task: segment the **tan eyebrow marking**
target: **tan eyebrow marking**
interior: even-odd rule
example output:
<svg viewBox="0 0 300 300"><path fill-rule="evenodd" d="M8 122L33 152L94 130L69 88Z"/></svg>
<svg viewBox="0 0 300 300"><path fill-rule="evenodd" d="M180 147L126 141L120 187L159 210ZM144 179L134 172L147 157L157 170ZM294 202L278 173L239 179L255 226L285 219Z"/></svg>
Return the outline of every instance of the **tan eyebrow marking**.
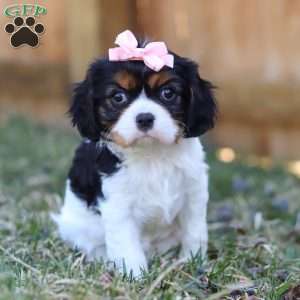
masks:
<svg viewBox="0 0 300 300"><path fill-rule="evenodd" d="M162 85L171 79L175 77L173 75L166 71L164 71L162 72L156 73L150 76L147 83L148 83L149 87L153 89L153 88L158 87Z"/></svg>
<svg viewBox="0 0 300 300"><path fill-rule="evenodd" d="M114 80L123 88L127 90L134 89L137 85L137 81L135 77L131 74L126 71L120 71L114 76Z"/></svg>

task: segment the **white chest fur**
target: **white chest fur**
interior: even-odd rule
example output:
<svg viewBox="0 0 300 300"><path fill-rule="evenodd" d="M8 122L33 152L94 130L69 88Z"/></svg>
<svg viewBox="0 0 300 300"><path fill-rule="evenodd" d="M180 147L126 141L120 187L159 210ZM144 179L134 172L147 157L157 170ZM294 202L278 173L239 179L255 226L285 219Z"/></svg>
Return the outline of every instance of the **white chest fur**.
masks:
<svg viewBox="0 0 300 300"><path fill-rule="evenodd" d="M175 165L172 160L166 158L160 162L150 160L134 167L134 168L129 167L127 170L128 174L128 178L132 178L131 174L136 172L141 175L135 181L129 183L132 188L133 202L132 210L134 218L140 223L152 222L166 224L171 224L183 204L184 194L184 170Z"/></svg>
<svg viewBox="0 0 300 300"><path fill-rule="evenodd" d="M125 260L127 268L133 270L135 275L140 274L141 267L147 268L147 258L155 252L162 253L176 245L181 244L181 257L187 257L192 253L196 253L200 249L202 254L205 255L207 244L206 208L208 199L208 191L207 168L204 158L204 154L199 139L182 139L177 145L161 146L150 144L130 150L110 149L121 156L123 162L118 171L109 177L102 177L102 190L105 198L99 201L101 216L91 211L77 195L73 193L68 182L66 191L65 202L60 214L52 216L58 226L61 237L87 254L90 259L96 258L112 261L121 269Z"/></svg>
<svg viewBox="0 0 300 300"><path fill-rule="evenodd" d="M142 147L134 150L125 150L122 154L125 158L122 168L114 175L103 180L103 189L104 195L108 202L111 197L119 198L119 207L130 210L130 214L134 218L138 225L148 225L152 223L164 225L169 225L173 222L184 203L186 187L189 185L189 181L198 177L201 173L206 172L206 166L203 161L204 156L201 144L198 139L187 139L181 141L179 144L170 146L161 146L150 144L143 145Z"/></svg>

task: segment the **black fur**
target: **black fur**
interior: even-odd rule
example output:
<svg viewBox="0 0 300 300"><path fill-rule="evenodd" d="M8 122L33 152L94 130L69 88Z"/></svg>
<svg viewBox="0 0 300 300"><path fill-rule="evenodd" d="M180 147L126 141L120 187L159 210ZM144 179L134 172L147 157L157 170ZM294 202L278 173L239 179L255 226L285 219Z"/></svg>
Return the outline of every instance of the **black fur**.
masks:
<svg viewBox="0 0 300 300"><path fill-rule="evenodd" d="M147 81L155 72L147 67L142 61L109 62L107 58L97 60L90 66L85 80L76 85L70 110L73 125L77 127L82 136L89 139L89 143L83 142L77 149L69 175L72 191L80 198L85 200L88 206L97 204L97 197L103 197L101 179L103 175L109 176L115 173L118 169L120 161L106 146L99 148L96 143L99 139L106 139L106 134L117 120L126 107L116 106L110 99L112 90L122 89L114 80L114 76L122 70L134 77L135 83L134 88L126 91L129 100L126 105L130 105L140 93L144 89L148 97L166 108L174 119L180 124L185 138L200 136L214 126L216 114L216 105L212 90L212 84L200 78L198 71L198 65L192 61L172 53L174 57L174 68L163 67L162 71L166 71L170 76L172 82L162 84L170 86L176 91L176 98L170 103L162 102L159 96L161 87L156 88L149 85Z"/></svg>
<svg viewBox="0 0 300 300"><path fill-rule="evenodd" d="M184 121L185 127L185 138L194 137L198 137L214 127L217 111L217 107L213 92L213 86L210 82L203 79L199 76L198 65L194 62L188 59L180 57L174 54L176 63L175 64L175 72L181 76L186 81L185 99L187 100L185 103L185 117Z"/></svg>
<svg viewBox="0 0 300 300"><path fill-rule="evenodd" d="M84 142L77 148L69 174L69 178L72 191L81 199L86 201L87 206L96 205L98 196L103 198L102 187L102 176L109 176L115 173L118 169L121 162L118 157L113 154L106 146L99 146L94 142Z"/></svg>
<svg viewBox="0 0 300 300"><path fill-rule="evenodd" d="M137 84L135 89L129 92L129 96L131 100L128 105L134 100L143 88L146 88L145 83L148 77L155 72L147 67L140 61L111 62L106 58L95 61L91 66L87 73L86 79L77 85L74 90L73 102L70 109L73 125L76 125L82 136L90 139L96 141L104 137L111 127L118 119L124 108L116 107L109 105L107 91L107 87L113 84L113 78L116 73L122 70L125 70L136 78ZM205 80L201 79L198 73L198 65L192 61L174 54L174 68L172 69L165 67L161 69L174 74L179 80L181 87L181 98L177 105L171 104L165 106L170 112L173 117L183 125L183 131L186 138L199 136L203 134L214 126L216 114L216 105L212 90L212 84ZM99 115L99 109L101 107L105 110L105 114ZM152 100L157 101L156 96L148 95Z"/></svg>
<svg viewBox="0 0 300 300"><path fill-rule="evenodd" d="M85 80L75 86L73 94L73 100L69 112L71 114L73 126L77 126L78 129L81 135L93 141L97 141L99 138L100 127L97 121L95 113L95 105L92 92L92 86L88 77Z"/></svg>

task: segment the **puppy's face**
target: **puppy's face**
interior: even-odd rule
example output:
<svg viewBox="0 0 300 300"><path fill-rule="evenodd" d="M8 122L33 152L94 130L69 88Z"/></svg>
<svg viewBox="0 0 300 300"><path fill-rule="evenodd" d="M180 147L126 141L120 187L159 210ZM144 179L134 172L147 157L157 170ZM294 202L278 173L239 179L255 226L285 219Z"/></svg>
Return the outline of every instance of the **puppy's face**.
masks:
<svg viewBox="0 0 300 300"><path fill-rule="evenodd" d="M95 140L102 138L111 140L124 147L128 147L142 143L154 141L167 144L175 143L180 137L194 137L200 135L213 126L216 108L210 83L201 79L198 74L197 65L174 54L174 69L164 67L160 72L156 72L145 66L142 61L111 62L105 59L99 60L92 64L88 71L86 79L75 88L72 106L70 110L73 120L73 124L77 126L82 136Z"/></svg>
<svg viewBox="0 0 300 300"><path fill-rule="evenodd" d="M108 128L109 136L115 142L123 146L129 146L137 143L156 140L160 142L169 144L174 142L181 134L181 125L183 122L183 88L184 84L180 78L175 73L166 70L158 73L150 72L145 70L144 66L139 65L140 69L136 70L125 69L121 67L112 75L112 82L108 84L104 87L105 95L99 103L99 110L101 123Z"/></svg>

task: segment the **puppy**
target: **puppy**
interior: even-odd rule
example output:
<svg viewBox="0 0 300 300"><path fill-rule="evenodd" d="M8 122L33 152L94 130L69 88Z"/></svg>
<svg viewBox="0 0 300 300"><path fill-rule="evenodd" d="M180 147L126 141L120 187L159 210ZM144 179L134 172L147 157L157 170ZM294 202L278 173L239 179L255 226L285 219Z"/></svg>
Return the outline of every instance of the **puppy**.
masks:
<svg viewBox="0 0 300 300"><path fill-rule="evenodd" d="M186 259L199 252L204 257L206 253L208 236L206 218L208 197L208 170L203 149L198 137L213 127L216 113L216 106L210 83L200 78L196 63L168 51L163 42L147 43L139 43L130 31L125 31L118 36L116 42L121 47L110 49L109 57L97 60L91 64L85 79L75 87L73 101L70 110L72 121L84 139L76 151L72 166L67 180L64 204L59 214L53 216L62 239L86 254L88 258L114 262L119 270L132 271L134 276L139 276L142 270L147 270L147 258L156 253L162 253L174 246L181 245L180 257Z"/></svg>

